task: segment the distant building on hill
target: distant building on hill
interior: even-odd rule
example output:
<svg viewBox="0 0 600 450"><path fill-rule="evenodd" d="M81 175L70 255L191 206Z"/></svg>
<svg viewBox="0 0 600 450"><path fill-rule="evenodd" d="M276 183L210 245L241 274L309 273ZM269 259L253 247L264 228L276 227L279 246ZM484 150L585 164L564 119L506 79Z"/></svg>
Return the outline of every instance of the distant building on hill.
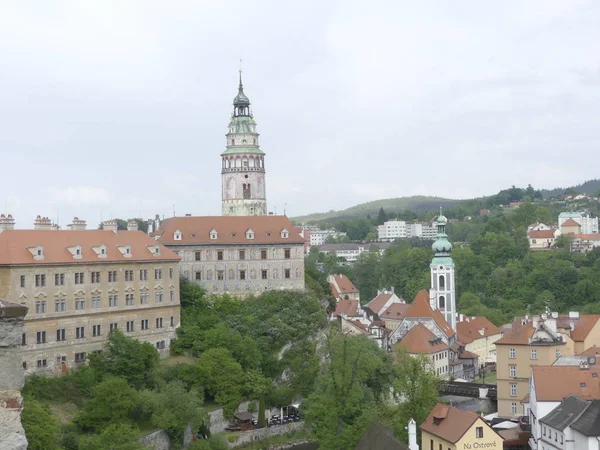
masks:
<svg viewBox="0 0 600 450"><path fill-rule="evenodd" d="M352 243L330 244L324 244L319 247L319 253L328 253L332 252L336 254L337 258L348 263L354 263L363 252L377 251L381 256L391 244L386 242L378 242L376 243Z"/></svg>
<svg viewBox="0 0 600 450"><path fill-rule="evenodd" d="M431 240L435 238L437 233L437 228L428 223L422 223L418 222L414 223L408 223L404 221L395 219L387 221L383 224L377 227L378 239L379 241L390 242L400 238L410 238L417 237L422 239Z"/></svg>
<svg viewBox="0 0 600 450"><path fill-rule="evenodd" d="M592 234L599 233L599 222L597 214L587 211L580 211L578 212L564 212L559 214L558 223L559 228L562 234Z"/></svg>

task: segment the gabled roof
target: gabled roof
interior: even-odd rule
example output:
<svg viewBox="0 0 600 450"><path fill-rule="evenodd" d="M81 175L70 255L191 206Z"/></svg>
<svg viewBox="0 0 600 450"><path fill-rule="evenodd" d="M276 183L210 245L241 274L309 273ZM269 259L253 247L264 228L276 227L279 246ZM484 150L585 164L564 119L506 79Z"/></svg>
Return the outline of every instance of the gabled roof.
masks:
<svg viewBox="0 0 600 450"><path fill-rule="evenodd" d="M566 429L572 423L588 408L590 402L581 399L575 396L568 396L555 408L547 415L540 419L540 423L545 424L555 429L562 431Z"/></svg>
<svg viewBox="0 0 600 450"><path fill-rule="evenodd" d="M162 221L159 230L154 234L158 236L158 242L168 245L208 244L214 245L225 244L272 244L276 243L303 244L304 240L289 219L285 216L190 216L169 218ZM174 233L178 228L182 233L182 240L174 240ZM254 239L247 239L246 232L250 227L254 232ZM280 232L285 229L292 230L287 238L282 237ZM210 230L215 230L218 234L217 239L210 239Z"/></svg>
<svg viewBox="0 0 600 450"><path fill-rule="evenodd" d="M434 435L448 442L454 443L458 442L461 438L473 425L476 421L481 420L481 423L488 427L479 415L469 411L463 411L453 407L440 403L438 403L433 409L423 424L421 424L421 430Z"/></svg>
<svg viewBox="0 0 600 450"><path fill-rule="evenodd" d="M336 309L333 315L341 315L345 314L349 317L354 317L359 316L357 312L359 305L357 300L347 300L343 299L338 301L336 305Z"/></svg>
<svg viewBox="0 0 600 450"><path fill-rule="evenodd" d="M536 398L537 401L561 401L566 397L570 395L575 395L583 399L600 399L600 368L581 369L580 366L532 366L532 377L534 382Z"/></svg>
<svg viewBox="0 0 600 450"><path fill-rule="evenodd" d="M392 297L395 294L391 293L380 293L374 298L365 306L370 309L373 313L378 314L382 312L381 310L385 305Z"/></svg>
<svg viewBox="0 0 600 450"><path fill-rule="evenodd" d="M405 316L407 318L433 318L440 329L449 337L454 336L455 332L443 317L439 310L433 310L430 305L429 300L429 293L425 290L420 290L408 309Z"/></svg>
<svg viewBox="0 0 600 450"><path fill-rule="evenodd" d="M527 233L528 237L534 239L552 239L556 236L554 236L555 230L553 229L549 229L551 230L532 230Z"/></svg>
<svg viewBox="0 0 600 450"><path fill-rule="evenodd" d="M581 225L572 218L568 218L562 225L563 227L566 226L568 227L575 226L579 227Z"/></svg>
<svg viewBox="0 0 600 450"><path fill-rule="evenodd" d="M337 288L338 296L343 295L357 293L360 291L356 288L346 275L341 274L333 275L332 276L335 281L335 283L339 289L339 292ZM335 285L331 282L332 286Z"/></svg>
<svg viewBox="0 0 600 450"><path fill-rule="evenodd" d="M394 303L387 308L383 313L379 314L380 319L387 319L402 320L404 317L410 306L409 304L398 303Z"/></svg>
<svg viewBox="0 0 600 450"><path fill-rule="evenodd" d="M591 437L589 436L595 437L600 436L600 400L595 400L590 403L588 407L579 417L575 422L571 424L571 428L586 436Z"/></svg>
<svg viewBox="0 0 600 450"><path fill-rule="evenodd" d="M534 332L533 326L531 322L528 322L527 324L505 331L503 337L496 341L495 340L495 345L528 345L529 339L533 336Z"/></svg>
<svg viewBox="0 0 600 450"><path fill-rule="evenodd" d="M373 422L366 433L361 439L354 450L409 450L408 446L401 442L394 436L392 431L384 427L377 422Z"/></svg>
<svg viewBox="0 0 600 450"><path fill-rule="evenodd" d="M120 231L116 232L109 230L5 230L0 233L0 265L17 264L35 265L81 263L129 262L138 261L157 261L164 260L179 261L180 257L175 253L154 240L141 231ZM30 249L41 246L43 249L43 259L35 259ZM68 249L79 248L80 252L75 259L73 252ZM129 248L129 254L121 250ZM158 247L159 253L153 252ZM100 249L104 249L105 253L101 253Z"/></svg>
<svg viewBox="0 0 600 450"><path fill-rule="evenodd" d="M600 356L600 347L595 345L593 345L593 346L577 354L577 356L584 356L588 357L591 356L593 357Z"/></svg>
<svg viewBox="0 0 600 450"><path fill-rule="evenodd" d="M471 343L475 340L503 333L503 331L492 323L484 316L475 316L477 317L466 318L469 319L457 323L457 327L458 339L465 344ZM484 330L482 335L479 330Z"/></svg>
<svg viewBox="0 0 600 450"><path fill-rule="evenodd" d="M428 354L440 352L449 349L448 345L443 343L436 335L426 328L422 323L418 323L417 325L413 326L403 338L394 345L395 348L403 349L410 354Z"/></svg>
<svg viewBox="0 0 600 450"><path fill-rule="evenodd" d="M575 239L588 240L593 240L595 241L600 240L600 233L595 233L591 234L577 234L573 235L574 240Z"/></svg>

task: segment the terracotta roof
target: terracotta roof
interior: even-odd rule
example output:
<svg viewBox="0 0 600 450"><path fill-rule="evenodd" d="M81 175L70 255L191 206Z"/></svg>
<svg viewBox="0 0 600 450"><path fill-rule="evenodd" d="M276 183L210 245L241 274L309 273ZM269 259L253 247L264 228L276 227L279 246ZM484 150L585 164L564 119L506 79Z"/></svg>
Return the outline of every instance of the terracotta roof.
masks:
<svg viewBox="0 0 600 450"><path fill-rule="evenodd" d="M589 314L583 315L580 314L578 318L570 319L568 315L564 314L565 315L560 315L557 321L557 328L570 329L572 321L574 325L574 329L570 333L570 338L577 342L583 342L587 337L600 318L600 315Z"/></svg>
<svg viewBox="0 0 600 450"><path fill-rule="evenodd" d="M356 317L358 308L358 300L345 300L343 299L338 301L334 315L340 315L345 314L349 317Z"/></svg>
<svg viewBox="0 0 600 450"><path fill-rule="evenodd" d="M433 409L425 421L421 425L421 430L434 435L448 442L454 443L458 442L461 438L473 425L477 420L481 420L480 416L470 411L463 411L450 406L438 403Z"/></svg>
<svg viewBox="0 0 600 450"><path fill-rule="evenodd" d="M227 244L272 244L276 243L303 244L304 240L299 234L297 229L286 216L187 216L170 218L163 220L157 234L161 243L168 245L208 244L212 245ZM178 230L182 233L181 240L174 240L174 233ZM210 233L214 229L217 233L217 239L210 239ZM245 233L250 230L253 232L253 239L248 239ZM283 238L281 234L282 230L288 230L288 238Z"/></svg>
<svg viewBox="0 0 600 450"><path fill-rule="evenodd" d="M406 313L410 306L409 304L394 303L382 313L378 316L382 319L391 319L402 320L405 316Z"/></svg>
<svg viewBox="0 0 600 450"><path fill-rule="evenodd" d="M454 336L455 332L443 317L439 310L433 310L429 303L429 293L425 290L421 290L410 305L406 313L405 317L410 318L433 318L436 323L445 334L449 337Z"/></svg>
<svg viewBox="0 0 600 450"><path fill-rule="evenodd" d="M591 368L584 370L577 366L532 366L532 373L537 401L561 401L566 397L570 395L575 395L583 399L600 399L600 379L593 376L595 372L597 377L600 372L600 368Z"/></svg>
<svg viewBox="0 0 600 450"><path fill-rule="evenodd" d="M476 354L466 350L459 354L459 359L478 359L479 357L480 356Z"/></svg>
<svg viewBox="0 0 600 450"><path fill-rule="evenodd" d="M595 345L577 354L577 356L590 356L595 357L596 355L600 355L600 347L599 347Z"/></svg>
<svg viewBox="0 0 600 450"><path fill-rule="evenodd" d="M116 233L108 230L6 230L0 233L0 264L5 265L12 264L43 265L47 264L94 263L169 260L176 261L180 259L178 255L154 240L141 231L120 231ZM42 247L43 259L34 259L38 246ZM127 246L130 246L131 256L125 257ZM155 257L154 248L159 248L159 253ZM80 245L80 256L75 252ZM107 257L102 257L102 248L105 252ZM81 257L74 257L74 254Z"/></svg>
<svg viewBox="0 0 600 450"><path fill-rule="evenodd" d="M433 344L429 341L433 340L437 340L436 336L422 324L420 323L412 327L402 340L396 343L394 347L406 350L407 353L414 354L427 354L436 353L448 349L448 346L441 341Z"/></svg>
<svg viewBox="0 0 600 450"><path fill-rule="evenodd" d="M382 309L394 294L390 293L380 293L365 306L376 314L380 314Z"/></svg>
<svg viewBox="0 0 600 450"><path fill-rule="evenodd" d="M600 240L600 233L595 233L591 234L576 234L572 236L577 239L588 240Z"/></svg>
<svg viewBox="0 0 600 450"><path fill-rule="evenodd" d="M549 230L532 230L528 232L528 237L534 239L542 239L549 238L553 239L555 230L551 229Z"/></svg>
<svg viewBox="0 0 600 450"><path fill-rule="evenodd" d="M358 293L358 290L348 278L347 276L342 274L332 275L337 284L340 290L339 294L342 295L353 293Z"/></svg>
<svg viewBox="0 0 600 450"><path fill-rule="evenodd" d="M563 222L562 226L564 227L565 226L569 227L574 226L580 226L580 224L576 222L573 218L570 218Z"/></svg>
<svg viewBox="0 0 600 450"><path fill-rule="evenodd" d="M476 317L468 318L468 321L462 321L457 323L457 327L458 339L462 342L466 344L470 343L477 339L503 333L503 331L490 322L485 316L477 316ZM483 335L478 331L483 329Z"/></svg>
<svg viewBox="0 0 600 450"><path fill-rule="evenodd" d="M534 332L533 326L531 322L529 322L525 325L519 326L510 330L505 331L503 337L496 341L495 340L495 345L529 345L529 339L533 336Z"/></svg>

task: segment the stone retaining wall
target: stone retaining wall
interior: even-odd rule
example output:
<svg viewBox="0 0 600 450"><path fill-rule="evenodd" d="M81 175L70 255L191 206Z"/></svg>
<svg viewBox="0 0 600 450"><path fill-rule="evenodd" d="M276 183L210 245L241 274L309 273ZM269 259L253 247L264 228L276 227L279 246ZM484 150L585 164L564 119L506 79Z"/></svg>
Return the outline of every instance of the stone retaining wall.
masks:
<svg viewBox="0 0 600 450"><path fill-rule="evenodd" d="M145 446L148 450L171 450L170 442L168 434L163 430L159 430L144 436L140 439L140 443Z"/></svg>
<svg viewBox="0 0 600 450"><path fill-rule="evenodd" d="M285 424L271 427L236 433L237 434L237 438L235 442L229 442L229 448L234 448L255 441L263 440L271 437L283 435L295 431L300 430L304 428L304 422L295 422L293 423Z"/></svg>

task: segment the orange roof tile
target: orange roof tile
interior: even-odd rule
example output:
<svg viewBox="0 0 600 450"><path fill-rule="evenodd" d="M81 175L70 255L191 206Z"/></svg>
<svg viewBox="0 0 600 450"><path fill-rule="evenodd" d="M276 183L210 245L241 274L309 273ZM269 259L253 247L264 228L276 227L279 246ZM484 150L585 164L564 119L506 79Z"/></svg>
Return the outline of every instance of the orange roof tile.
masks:
<svg viewBox="0 0 600 450"><path fill-rule="evenodd" d="M227 244L280 244L284 243L295 244L304 244L304 240L299 234L298 230L286 216L187 216L169 218L162 221L160 229L156 233L159 237L159 241L164 244L173 245L208 244L212 245ZM182 234L182 240L174 240L174 234L178 229ZM210 239L210 232L214 229L217 233L217 239ZM248 239L245 233L249 230L253 231L253 239ZM287 239L281 236L282 230L287 230L289 234Z"/></svg>
<svg viewBox="0 0 600 450"><path fill-rule="evenodd" d="M574 226L580 227L580 224L573 219L574 218L569 218L562 224L563 228L565 226L569 227Z"/></svg>
<svg viewBox="0 0 600 450"><path fill-rule="evenodd" d="M357 300L345 300L343 299L338 301L334 315L340 315L345 314L349 317L355 317L359 314L357 312L359 304Z"/></svg>
<svg viewBox="0 0 600 450"><path fill-rule="evenodd" d="M421 425L421 430L434 435L448 442L454 443L458 442L461 438L473 425L477 420L481 420L485 424L479 415L469 411L463 411L450 406L438 403L433 409L425 421Z"/></svg>
<svg viewBox="0 0 600 450"><path fill-rule="evenodd" d="M495 340L495 345L529 345L529 339L533 336L534 332L533 326L531 322L528 322L527 324L505 331L503 337L496 341Z"/></svg>
<svg viewBox="0 0 600 450"><path fill-rule="evenodd" d="M503 333L503 331L490 322L485 316L477 316L472 318L467 321L462 321L457 323L457 327L458 339L465 344L470 343L477 339ZM483 329L483 335L478 331Z"/></svg>
<svg viewBox="0 0 600 450"><path fill-rule="evenodd" d="M429 303L429 293L425 290L420 290L410 306L406 313L405 317L410 318L433 318L436 323L445 334L449 337L454 336L455 332L443 317L440 311L432 309Z"/></svg>
<svg viewBox="0 0 600 450"><path fill-rule="evenodd" d="M348 278L346 275L341 274L333 275L333 276L340 290L339 294L342 295L353 293L358 293L358 290Z"/></svg>
<svg viewBox="0 0 600 450"><path fill-rule="evenodd" d="M397 348L406 350L407 353L414 354L428 354L440 352L448 349L448 345L441 342L439 342L432 344L431 340L437 340L436 336L421 323L416 324L418 325L413 326L405 336L393 346Z"/></svg>
<svg viewBox="0 0 600 450"><path fill-rule="evenodd" d="M533 230L529 231L527 236L530 238L535 239L553 239L555 230L551 229L549 230Z"/></svg>
<svg viewBox="0 0 600 450"><path fill-rule="evenodd" d="M390 293L379 293L376 297L369 302L366 306L367 307L376 314L379 314L384 306L390 299L394 294Z"/></svg>
<svg viewBox="0 0 600 450"><path fill-rule="evenodd" d="M572 236L576 239L589 240L600 240L600 233L595 233L591 234L576 234Z"/></svg>
<svg viewBox="0 0 600 450"><path fill-rule="evenodd" d="M68 264L145 261L167 260L179 261L180 257L175 253L140 231L120 231L116 233L109 230L6 230L0 233L0 265L14 264L39 265L63 263ZM35 260L31 250L38 246L43 246L43 259ZM69 248L74 249L77 245L81 247L81 258L75 258ZM130 246L131 256L127 257L120 249L124 250L126 246ZM99 257L102 246L105 246L106 257ZM151 250L155 247L159 247L159 252L156 256Z"/></svg>
<svg viewBox="0 0 600 450"><path fill-rule="evenodd" d="M575 395L583 399L600 399L600 379L593 376L595 372L597 377L600 372L600 368L590 368L586 370L582 369L578 366L532 366L532 374L536 397L536 401L561 401L566 397L570 395Z"/></svg>
<svg viewBox="0 0 600 450"><path fill-rule="evenodd" d="M577 354L577 356L590 356L595 357L596 355L600 355L600 347L599 347L595 345Z"/></svg>
<svg viewBox="0 0 600 450"><path fill-rule="evenodd" d="M389 319L402 320L405 316L406 313L410 306L410 304L394 303L382 313L378 316L382 319Z"/></svg>

